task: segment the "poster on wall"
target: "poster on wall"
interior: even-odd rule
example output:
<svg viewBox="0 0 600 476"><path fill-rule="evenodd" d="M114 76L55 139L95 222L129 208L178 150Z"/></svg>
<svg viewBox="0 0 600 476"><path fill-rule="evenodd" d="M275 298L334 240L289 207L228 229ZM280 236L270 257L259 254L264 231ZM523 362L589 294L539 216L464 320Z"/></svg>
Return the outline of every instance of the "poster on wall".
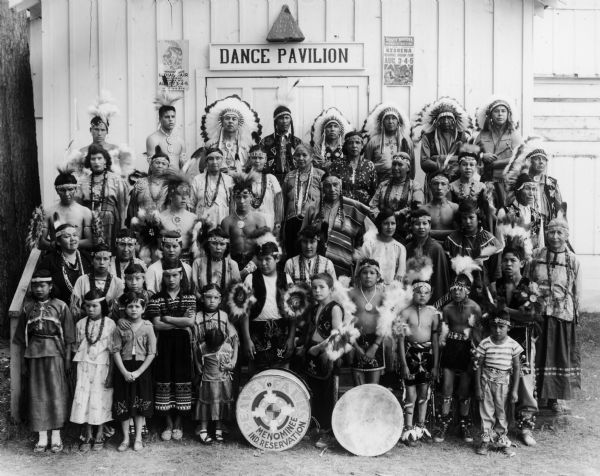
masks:
<svg viewBox="0 0 600 476"><path fill-rule="evenodd" d="M414 37L410 36L403 36L399 37L393 36L384 36L384 85L389 86L412 86L413 82L414 54Z"/></svg>
<svg viewBox="0 0 600 476"><path fill-rule="evenodd" d="M164 40L157 41L158 87L165 87L170 90L179 90L181 91L189 89L189 69L188 40Z"/></svg>

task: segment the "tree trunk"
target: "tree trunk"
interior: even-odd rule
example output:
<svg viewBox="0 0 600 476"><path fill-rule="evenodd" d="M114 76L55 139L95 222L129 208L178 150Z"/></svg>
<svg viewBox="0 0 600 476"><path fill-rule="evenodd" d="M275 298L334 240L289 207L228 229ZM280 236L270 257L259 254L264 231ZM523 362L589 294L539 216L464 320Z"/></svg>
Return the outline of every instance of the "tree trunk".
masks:
<svg viewBox="0 0 600 476"><path fill-rule="evenodd" d="M25 12L18 13L8 8L8 0L0 0L0 323L2 335L7 337L9 328L8 309L28 256L25 241L28 229L29 220L33 210L41 202L37 159L36 128L34 113L33 92L29 59L28 30L28 20Z"/></svg>

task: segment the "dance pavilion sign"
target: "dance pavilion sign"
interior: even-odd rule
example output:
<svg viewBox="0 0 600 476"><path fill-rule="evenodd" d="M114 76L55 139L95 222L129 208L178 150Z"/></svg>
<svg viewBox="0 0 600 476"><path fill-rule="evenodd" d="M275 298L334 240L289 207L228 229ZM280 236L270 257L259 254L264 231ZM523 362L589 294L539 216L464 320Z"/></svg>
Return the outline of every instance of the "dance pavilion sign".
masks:
<svg viewBox="0 0 600 476"><path fill-rule="evenodd" d="M214 71L233 70L288 70L292 69L313 70L359 70L364 69L364 43L301 43L291 44L210 44L210 69Z"/></svg>

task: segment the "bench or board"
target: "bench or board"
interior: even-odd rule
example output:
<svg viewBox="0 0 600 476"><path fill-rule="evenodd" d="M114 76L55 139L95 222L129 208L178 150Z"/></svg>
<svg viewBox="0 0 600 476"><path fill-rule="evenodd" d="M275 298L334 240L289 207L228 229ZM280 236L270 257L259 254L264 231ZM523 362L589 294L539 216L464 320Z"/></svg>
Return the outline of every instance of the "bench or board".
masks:
<svg viewBox="0 0 600 476"><path fill-rule="evenodd" d="M14 420L20 421L19 408L19 401L21 389L21 378L22 348L12 343L13 338L29 285L32 276L40 257L41 251L35 247L31 252L21 277L9 309L10 329L10 353L11 357L10 366L11 388L11 415Z"/></svg>

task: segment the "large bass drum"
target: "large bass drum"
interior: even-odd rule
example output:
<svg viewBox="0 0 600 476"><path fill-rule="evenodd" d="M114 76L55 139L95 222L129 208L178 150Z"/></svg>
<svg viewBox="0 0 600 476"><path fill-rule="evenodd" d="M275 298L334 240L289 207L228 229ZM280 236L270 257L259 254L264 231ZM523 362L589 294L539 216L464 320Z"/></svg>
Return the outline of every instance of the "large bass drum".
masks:
<svg viewBox="0 0 600 476"><path fill-rule="evenodd" d="M336 439L340 445L348 451L359 456L375 456L383 454L392 449L397 443L400 438L403 427L403 412L400 404L392 392L382 386L375 384L365 384L353 388L345 393L336 404L332 416L332 428Z"/></svg>
<svg viewBox="0 0 600 476"><path fill-rule="evenodd" d="M310 400L310 392L302 379L291 371L280 369L269 369L257 374L244 386L239 395L236 406L236 412L237 422L241 432L249 443L257 448L272 451L282 451L292 447L302 440L308 430L311 419Z"/></svg>

